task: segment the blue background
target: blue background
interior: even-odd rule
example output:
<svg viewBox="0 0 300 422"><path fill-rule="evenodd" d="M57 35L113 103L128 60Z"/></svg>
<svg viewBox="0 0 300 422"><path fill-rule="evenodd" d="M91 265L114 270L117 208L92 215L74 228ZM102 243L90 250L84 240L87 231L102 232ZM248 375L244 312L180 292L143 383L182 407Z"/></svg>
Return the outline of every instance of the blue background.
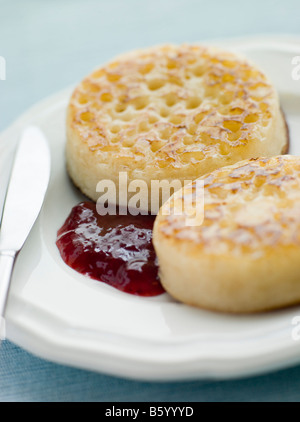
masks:
<svg viewBox="0 0 300 422"><path fill-rule="evenodd" d="M0 82L0 130L4 129L27 108L39 100L78 81L95 67L119 53L132 49L167 42L188 42L262 34L281 34L300 35L300 0L252 0L248 2L237 0L220 1L180 0L41 0L0 0L0 56L5 57L7 65L7 80ZM300 366L260 376L227 381L204 381L161 383L136 382L55 364L33 356L6 340L0 350L0 401L204 401L300 401Z"/></svg>

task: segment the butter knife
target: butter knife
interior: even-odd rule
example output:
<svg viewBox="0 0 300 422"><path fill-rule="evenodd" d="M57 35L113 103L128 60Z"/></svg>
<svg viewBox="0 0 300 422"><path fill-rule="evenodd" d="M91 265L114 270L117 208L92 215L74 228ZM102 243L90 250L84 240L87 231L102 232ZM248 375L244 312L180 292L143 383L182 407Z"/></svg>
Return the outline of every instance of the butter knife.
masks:
<svg viewBox="0 0 300 422"><path fill-rule="evenodd" d="M33 125L24 130L18 143L12 169L9 183L5 199L0 229L0 340L4 338L3 331L5 330L4 317L11 279L15 261L19 252L22 248L40 212L48 185L50 174L50 154L47 142L41 130Z"/></svg>

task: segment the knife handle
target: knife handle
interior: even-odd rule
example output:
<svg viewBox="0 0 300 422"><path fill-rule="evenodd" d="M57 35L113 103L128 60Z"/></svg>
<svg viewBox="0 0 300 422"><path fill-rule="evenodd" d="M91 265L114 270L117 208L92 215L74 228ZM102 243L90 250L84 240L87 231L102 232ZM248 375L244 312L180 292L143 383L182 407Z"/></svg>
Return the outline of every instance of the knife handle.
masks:
<svg viewBox="0 0 300 422"><path fill-rule="evenodd" d="M6 306L7 298L11 280L13 270L16 256L16 251L1 251L0 254L0 339L5 337L3 332L4 330L4 315Z"/></svg>

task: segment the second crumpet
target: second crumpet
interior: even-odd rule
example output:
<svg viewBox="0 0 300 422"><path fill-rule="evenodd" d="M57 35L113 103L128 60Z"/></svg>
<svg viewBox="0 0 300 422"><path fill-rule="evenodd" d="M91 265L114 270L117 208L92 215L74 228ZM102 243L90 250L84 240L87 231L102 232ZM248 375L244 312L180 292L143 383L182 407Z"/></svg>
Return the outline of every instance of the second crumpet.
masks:
<svg viewBox="0 0 300 422"><path fill-rule="evenodd" d="M159 263L161 283L168 293L176 299L187 304L216 311L243 313L265 311L300 303L300 156L281 155L275 157L244 160L233 165L224 167L204 176L198 180L203 182L204 188L197 190L197 180L175 193L162 207L154 223L153 240ZM192 216L199 208L198 203L202 209L202 218L197 225L187 224L187 216ZM203 195L203 202L196 200ZM177 212L183 209L189 212Z"/></svg>
<svg viewBox="0 0 300 422"><path fill-rule="evenodd" d="M138 179L144 180L148 187L148 209L151 210L151 180L189 180L193 180L220 167L248 158L265 157L286 153L288 149L288 133L276 90L263 72L244 58L234 53L221 51L217 48L183 44L160 46L124 54L95 71L81 82L74 91L69 102L67 121L67 141L66 152L68 172L75 185L87 196L96 201L99 196L96 188L99 181L110 178L119 190L119 172L127 172L128 182Z"/></svg>

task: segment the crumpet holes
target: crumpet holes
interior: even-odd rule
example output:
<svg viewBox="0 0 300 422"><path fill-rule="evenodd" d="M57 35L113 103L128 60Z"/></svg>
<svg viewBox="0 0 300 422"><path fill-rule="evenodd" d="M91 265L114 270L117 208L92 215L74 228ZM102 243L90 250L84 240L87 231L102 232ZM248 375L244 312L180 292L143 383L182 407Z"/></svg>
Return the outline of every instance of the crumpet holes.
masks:
<svg viewBox="0 0 300 422"><path fill-rule="evenodd" d="M259 107L262 112L266 112L267 111L269 107L268 104L267 104L263 102L262 101L259 105Z"/></svg>
<svg viewBox="0 0 300 422"><path fill-rule="evenodd" d="M220 100L222 104L228 104L232 102L233 101L234 93L231 91L226 91L221 95Z"/></svg>
<svg viewBox="0 0 300 422"><path fill-rule="evenodd" d="M142 121L141 123L140 121L138 128L139 132L145 132L150 130L148 129L150 129L147 121Z"/></svg>
<svg viewBox="0 0 300 422"><path fill-rule="evenodd" d="M83 122L91 122L95 117L94 113L90 112L85 112L81 113L80 117Z"/></svg>
<svg viewBox="0 0 300 422"><path fill-rule="evenodd" d="M168 107L172 107L173 106L178 102L178 98L176 94L172 93L170 93L166 95L166 104Z"/></svg>
<svg viewBox="0 0 300 422"><path fill-rule="evenodd" d="M150 63L146 63L148 64L143 65L139 70L140 73L144 75L152 71L154 67L154 64Z"/></svg>
<svg viewBox="0 0 300 422"><path fill-rule="evenodd" d="M184 135L183 141L184 145L190 145L194 143L194 138L191 136L187 136L189 135L185 136Z"/></svg>
<svg viewBox="0 0 300 422"><path fill-rule="evenodd" d="M174 60L168 60L167 66L166 66L169 70L174 69L177 67L177 62Z"/></svg>
<svg viewBox="0 0 300 422"><path fill-rule="evenodd" d="M158 140L156 141L152 141L151 144L150 148L152 152L155 152L162 148L165 144L166 143L162 141L158 141Z"/></svg>
<svg viewBox="0 0 300 422"><path fill-rule="evenodd" d="M165 108L161 108L160 112L160 116L165 118L166 116L167 118L170 113L169 109Z"/></svg>
<svg viewBox="0 0 300 422"><path fill-rule="evenodd" d="M157 90L161 88L165 85L165 80L157 78L153 79L148 81L148 86L149 90L153 90L151 91Z"/></svg>
<svg viewBox="0 0 300 422"><path fill-rule="evenodd" d="M113 137L111 140L112 143L120 143L121 142L121 138L118 134L118 136Z"/></svg>
<svg viewBox="0 0 300 422"><path fill-rule="evenodd" d="M155 123L159 120L157 116L149 116L148 120L150 124L154 124Z"/></svg>
<svg viewBox="0 0 300 422"><path fill-rule="evenodd" d="M244 110L243 109L238 107L233 107L235 108L231 108L229 111L229 114L234 115L239 115L243 114Z"/></svg>
<svg viewBox="0 0 300 422"><path fill-rule="evenodd" d="M240 139L241 135L241 131L236 131L238 132L229 132L227 135L227 137L228 141L233 142L238 141Z"/></svg>
<svg viewBox="0 0 300 422"><path fill-rule="evenodd" d="M170 123L175 124L173 125L178 125L182 123L185 117L186 116L178 115L171 115L169 119Z"/></svg>
<svg viewBox="0 0 300 422"><path fill-rule="evenodd" d="M128 112L127 112L124 114L120 116L120 119L124 121L128 121L127 122L132 120L134 116L133 115L129 110Z"/></svg>
<svg viewBox="0 0 300 422"><path fill-rule="evenodd" d="M187 131L190 135L195 135L197 129L197 125L192 123L188 128Z"/></svg>
<svg viewBox="0 0 300 422"><path fill-rule="evenodd" d="M118 133L121 129L121 126L117 125L113 125L110 129L111 133L116 134L114 133Z"/></svg>
<svg viewBox="0 0 300 422"><path fill-rule="evenodd" d="M224 74L222 78L222 82L225 83L230 83L235 81L235 77L233 75L229 74Z"/></svg>
<svg viewBox="0 0 300 422"><path fill-rule="evenodd" d="M186 152L182 153L181 158L182 163L187 164L191 162L200 162L205 156L203 152L201 151L189 151L191 152Z"/></svg>
<svg viewBox="0 0 300 422"><path fill-rule="evenodd" d="M130 148L135 144L135 140L133 139L127 138L123 140L122 145L125 147Z"/></svg>
<svg viewBox="0 0 300 422"><path fill-rule="evenodd" d="M228 68L232 68L236 67L236 63L235 61L227 60L223 60L222 63L223 66Z"/></svg>
<svg viewBox="0 0 300 422"><path fill-rule="evenodd" d="M247 123L253 123L257 121L258 121L259 117L259 115L257 114L249 114L245 117L244 122Z"/></svg>
<svg viewBox="0 0 300 422"><path fill-rule="evenodd" d="M121 113L125 111L126 109L126 105L124 104L116 104L115 109L115 110L117 113Z"/></svg>
<svg viewBox="0 0 300 422"><path fill-rule="evenodd" d="M259 188L263 185L265 184L266 180L266 176L261 175L257 175L254 179L254 183L255 187Z"/></svg>
<svg viewBox="0 0 300 422"><path fill-rule="evenodd" d="M84 81L82 84L83 89L87 92L96 93L98 93L100 90L100 86L94 83L92 83L88 81Z"/></svg>
<svg viewBox="0 0 300 422"><path fill-rule="evenodd" d="M96 70L91 76L92 78L96 79L103 78L101 77L105 76L106 72L102 69L98 69L100 70Z"/></svg>
<svg viewBox="0 0 300 422"><path fill-rule="evenodd" d="M110 73L106 75L107 80L111 82L115 82L119 81L119 80L121 77L121 75L114 73Z"/></svg>
<svg viewBox="0 0 300 422"><path fill-rule="evenodd" d="M136 110L141 110L148 106L149 104L149 98L146 96L142 96L133 100L132 102Z"/></svg>
<svg viewBox="0 0 300 422"><path fill-rule="evenodd" d="M162 130L161 129L160 135L161 139L168 140L169 140L172 135L174 131L174 128L171 126L169 126L167 127Z"/></svg>
<svg viewBox="0 0 300 422"><path fill-rule="evenodd" d="M194 109L198 107L201 103L201 99L197 97L192 97L188 99L186 105L187 109Z"/></svg>
<svg viewBox="0 0 300 422"><path fill-rule="evenodd" d="M229 130L234 133L239 131L241 128L243 124L239 121L233 120L228 120L223 123L223 127Z"/></svg>
<svg viewBox="0 0 300 422"><path fill-rule="evenodd" d="M196 66L192 71L194 76L199 77L203 76L204 72L205 74L205 70L204 66L198 65L200 66Z"/></svg>
<svg viewBox="0 0 300 422"><path fill-rule="evenodd" d="M87 104L89 101L89 96L85 94L81 94L78 99L78 103L81 104Z"/></svg>
<svg viewBox="0 0 300 422"><path fill-rule="evenodd" d="M225 142L221 142L219 146L220 154L223 155L227 155L229 154L231 149L230 145L229 145Z"/></svg>
<svg viewBox="0 0 300 422"><path fill-rule="evenodd" d="M113 97L111 93L103 93L100 97L101 101L106 102L111 102L113 99Z"/></svg>
<svg viewBox="0 0 300 422"><path fill-rule="evenodd" d="M175 76L171 75L170 74L168 81L169 83L180 86L183 86L183 81L179 78Z"/></svg>
<svg viewBox="0 0 300 422"><path fill-rule="evenodd" d="M204 119L205 116L206 118L207 113L205 112L200 112L202 113L198 113L194 118L195 123L198 124Z"/></svg>

